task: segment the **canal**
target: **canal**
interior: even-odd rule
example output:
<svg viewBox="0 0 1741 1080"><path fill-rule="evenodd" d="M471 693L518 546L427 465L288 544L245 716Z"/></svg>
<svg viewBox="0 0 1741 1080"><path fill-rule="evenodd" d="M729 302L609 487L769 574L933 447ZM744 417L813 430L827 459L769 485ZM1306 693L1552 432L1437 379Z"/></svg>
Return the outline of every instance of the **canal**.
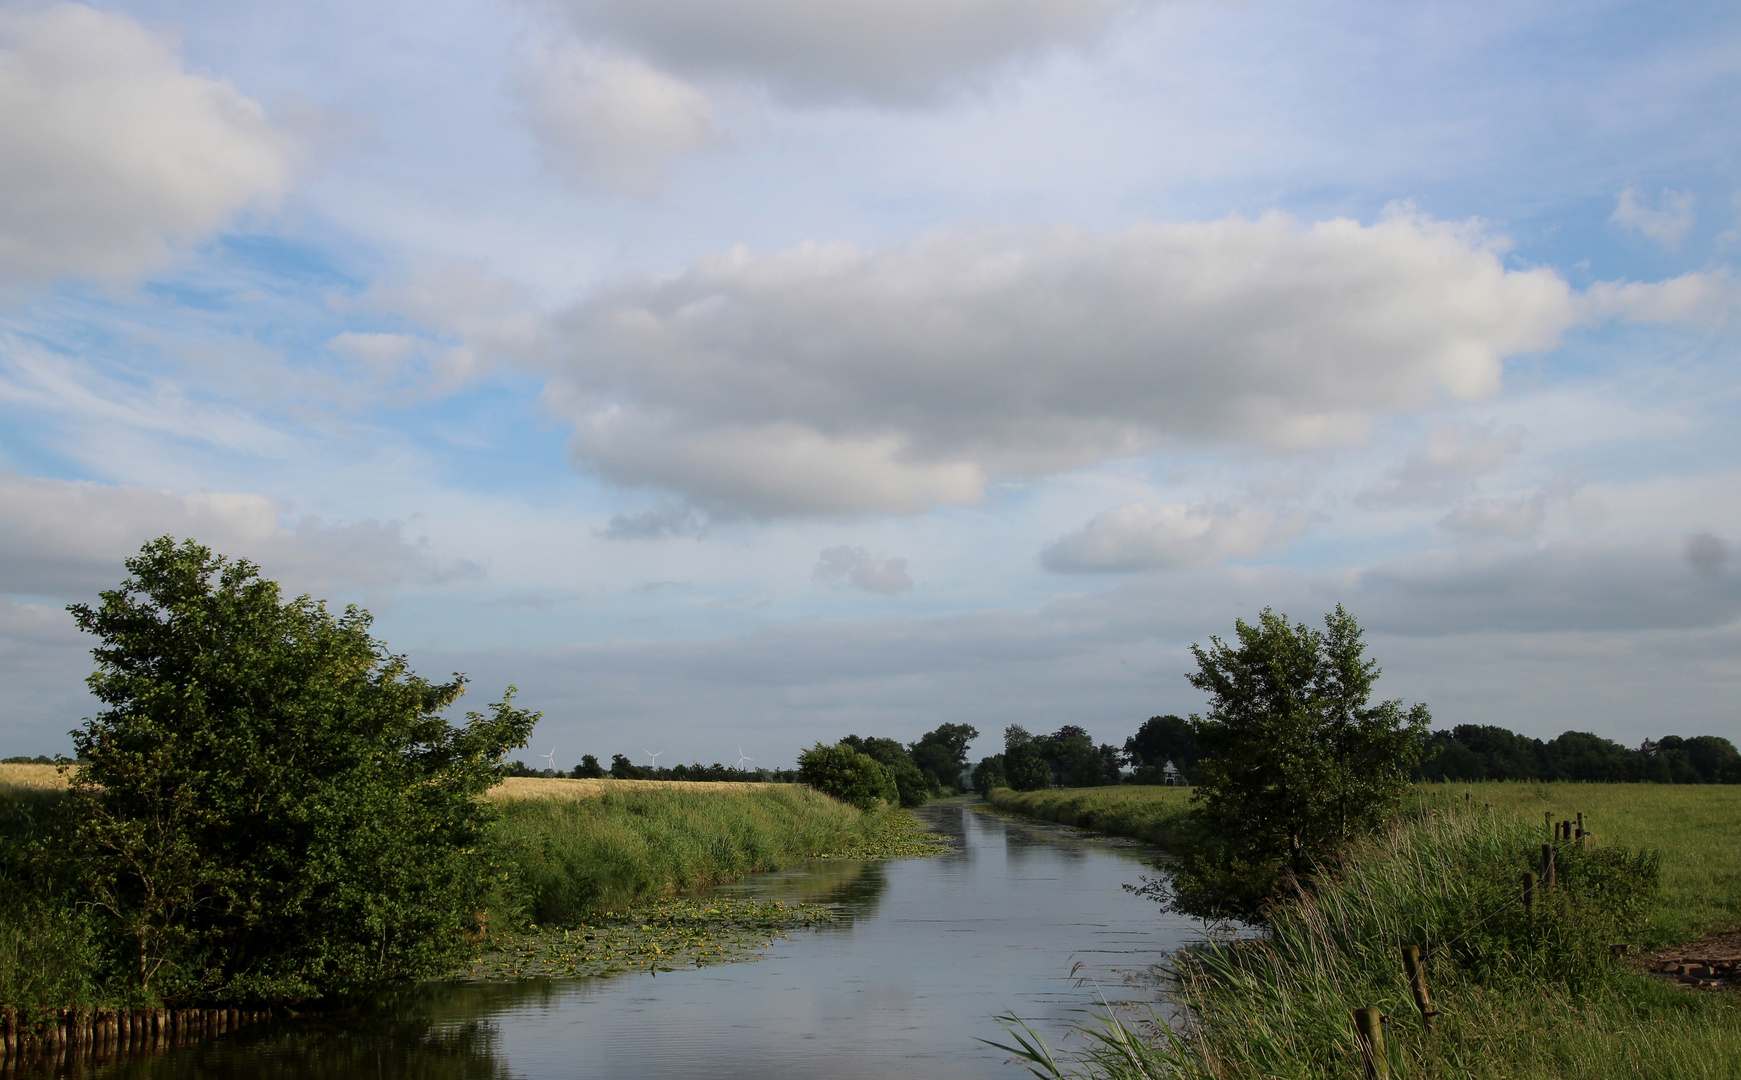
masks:
<svg viewBox="0 0 1741 1080"><path fill-rule="evenodd" d="M1100 1004L1155 1001L1151 970L1200 929L1121 889L1152 867L1150 849L971 810L967 800L949 800L917 811L933 828L952 837L955 850L941 857L880 863L816 862L740 882L726 891L759 898L829 902L840 912L837 922L772 943L757 961L597 979L425 986L372 1017L340 1021L294 1021L245 1030L199 1045L99 1070L97 1076L186 1080L243 1077L577 1080L631 1077L867 1080L897 1076L968 1080L1025 1076L1003 1053L976 1040L1005 1038L994 1015L1018 1014L1053 1042Z"/></svg>

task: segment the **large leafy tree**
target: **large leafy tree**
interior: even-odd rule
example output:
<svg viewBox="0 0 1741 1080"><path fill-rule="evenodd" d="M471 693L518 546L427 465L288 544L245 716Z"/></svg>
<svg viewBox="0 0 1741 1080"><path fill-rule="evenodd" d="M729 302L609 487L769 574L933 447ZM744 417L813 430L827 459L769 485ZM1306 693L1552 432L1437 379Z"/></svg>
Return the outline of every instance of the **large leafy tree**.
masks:
<svg viewBox="0 0 1741 1080"><path fill-rule="evenodd" d="M71 838L89 904L107 917L115 947L145 995L168 999L286 1000L350 994L388 983L440 974L460 957L493 874L478 846L490 818L478 797L495 782L502 752L525 743L538 716L511 706L512 688L499 704L455 727L439 715L463 693L463 677L431 684L370 635L370 615L352 606L337 616L306 596L287 601L253 564L164 536L125 563L131 576L94 606L70 606L79 627L99 638L89 687L107 708L72 734L81 762L69 806Z"/></svg>
<svg viewBox="0 0 1741 1080"><path fill-rule="evenodd" d="M1191 647L1199 669L1187 678L1210 697L1207 715L1192 717L1192 734L1201 750L1193 811L1206 842L1181 862L1176 875L1174 906L1198 915L1256 917L1289 877L1306 877L1350 838L1383 822L1395 812L1426 747L1429 710L1420 703L1405 710L1399 700L1369 702L1379 665L1364 656L1362 633L1354 617L1338 606L1319 631L1264 609L1255 625L1236 620L1236 643L1211 637L1209 647Z"/></svg>
<svg viewBox="0 0 1741 1080"><path fill-rule="evenodd" d="M908 747L913 760L935 790L959 787L961 775L968 762L968 747L978 736L977 728L966 724L944 723L935 729L926 733Z"/></svg>

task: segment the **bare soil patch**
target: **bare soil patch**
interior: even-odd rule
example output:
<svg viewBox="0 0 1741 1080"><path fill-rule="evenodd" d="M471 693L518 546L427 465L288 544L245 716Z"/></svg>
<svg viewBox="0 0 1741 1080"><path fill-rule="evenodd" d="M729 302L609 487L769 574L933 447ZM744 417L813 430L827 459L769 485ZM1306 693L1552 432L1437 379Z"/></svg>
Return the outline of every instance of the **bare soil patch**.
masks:
<svg viewBox="0 0 1741 1080"><path fill-rule="evenodd" d="M1741 932L1731 932L1657 951L1645 957L1648 970L1657 975L1704 989L1741 989Z"/></svg>

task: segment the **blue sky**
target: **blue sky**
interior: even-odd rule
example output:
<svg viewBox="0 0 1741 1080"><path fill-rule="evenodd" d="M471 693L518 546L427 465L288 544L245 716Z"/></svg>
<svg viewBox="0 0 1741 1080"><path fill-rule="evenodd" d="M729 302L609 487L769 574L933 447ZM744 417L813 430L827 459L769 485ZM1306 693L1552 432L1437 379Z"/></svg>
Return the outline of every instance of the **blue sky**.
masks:
<svg viewBox="0 0 1741 1080"><path fill-rule="evenodd" d="M0 5L0 655L6 753L56 752L83 715L88 650L61 608L121 579L121 560L153 535L193 536L305 591L370 607L382 638L428 673L469 672L477 702L517 683L559 758L664 749L675 760L789 762L800 747L855 731L910 739L944 721L975 723L988 753L1003 725L1078 725L1118 743L1148 715L1197 709L1186 648L1269 606L1311 621L1340 601L1366 625L1386 695L1428 702L1439 724L1498 723L1545 738L1574 727L1633 743L1666 733L1741 735L1741 526L1736 257L1741 248L1741 12L1727 4L880 0L537 0L283 5L182 3Z"/></svg>

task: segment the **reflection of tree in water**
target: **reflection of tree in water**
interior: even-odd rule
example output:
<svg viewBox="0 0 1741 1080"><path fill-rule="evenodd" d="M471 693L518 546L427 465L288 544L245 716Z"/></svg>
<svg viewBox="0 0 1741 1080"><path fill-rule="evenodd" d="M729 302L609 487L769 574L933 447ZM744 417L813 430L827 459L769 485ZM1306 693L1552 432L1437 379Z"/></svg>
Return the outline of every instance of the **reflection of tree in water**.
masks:
<svg viewBox="0 0 1741 1080"><path fill-rule="evenodd" d="M176 1051L117 1065L102 1072L103 1080L181 1080L188 1077L212 1080L346 1080L366 1076L379 1080L506 1080L512 1075L497 1049L497 1030L487 1019L495 996L476 992L509 987L474 988L432 984L383 999L373 1008L354 1014L261 1026Z"/></svg>

